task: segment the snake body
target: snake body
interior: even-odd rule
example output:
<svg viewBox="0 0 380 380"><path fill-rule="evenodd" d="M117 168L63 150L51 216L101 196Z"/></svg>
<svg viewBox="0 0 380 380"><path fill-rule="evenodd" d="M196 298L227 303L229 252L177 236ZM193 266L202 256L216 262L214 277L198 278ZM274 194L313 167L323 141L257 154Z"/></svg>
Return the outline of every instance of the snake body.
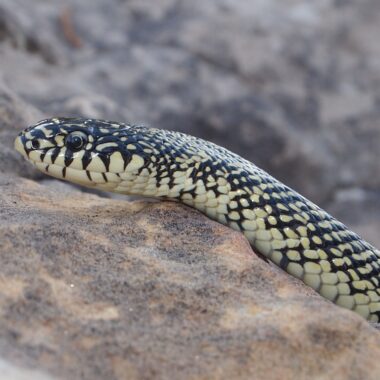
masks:
<svg viewBox="0 0 380 380"><path fill-rule="evenodd" d="M20 133L15 142L15 148L39 169L47 174L79 184L113 192L176 200L199 210L207 216L244 234L255 250L336 304L354 311L370 321L378 322L380 317L380 252L326 212L252 163L217 145L182 133L100 120L76 118L54 118L42 121Z"/></svg>

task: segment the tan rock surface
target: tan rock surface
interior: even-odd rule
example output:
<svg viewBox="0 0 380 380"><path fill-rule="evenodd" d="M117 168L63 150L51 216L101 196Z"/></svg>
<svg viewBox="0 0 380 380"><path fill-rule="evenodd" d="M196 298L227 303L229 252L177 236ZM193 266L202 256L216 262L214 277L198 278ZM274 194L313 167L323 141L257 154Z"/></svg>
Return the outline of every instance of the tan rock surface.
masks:
<svg viewBox="0 0 380 380"><path fill-rule="evenodd" d="M49 373L54 377L68 379L375 379L380 377L380 333L358 316L329 303L297 281L256 256L241 235L210 220L189 208L172 203L127 202L80 193L69 186L55 181L42 185L30 180L1 175L0 184L0 355L10 362Z"/></svg>

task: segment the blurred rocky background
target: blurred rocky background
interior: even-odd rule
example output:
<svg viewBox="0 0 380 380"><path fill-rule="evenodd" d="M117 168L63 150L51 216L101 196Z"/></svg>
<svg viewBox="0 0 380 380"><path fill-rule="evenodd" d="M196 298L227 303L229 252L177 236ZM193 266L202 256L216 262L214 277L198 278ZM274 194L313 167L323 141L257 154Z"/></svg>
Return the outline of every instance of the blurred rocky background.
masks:
<svg viewBox="0 0 380 380"><path fill-rule="evenodd" d="M16 175L56 186L56 182L37 173L22 161L11 146L17 131L43 117L58 116L84 116L110 119L182 131L213 141L241 154L325 208L375 245L380 246L380 43L380 2L376 0L195 0L191 1L163 0L149 1L141 0L0 0L0 171L6 176Z"/></svg>

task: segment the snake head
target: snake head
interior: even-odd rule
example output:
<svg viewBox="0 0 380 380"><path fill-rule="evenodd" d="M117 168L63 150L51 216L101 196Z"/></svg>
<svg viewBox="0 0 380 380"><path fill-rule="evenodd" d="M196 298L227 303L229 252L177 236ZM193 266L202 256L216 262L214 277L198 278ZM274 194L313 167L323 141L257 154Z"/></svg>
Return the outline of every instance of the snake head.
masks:
<svg viewBox="0 0 380 380"><path fill-rule="evenodd" d="M50 175L60 179L66 179L72 182L91 187L95 187L106 190L118 191L114 189L124 181L132 181L147 162L147 155L139 141L140 131L145 127L132 127L125 124L101 120L74 118L53 118L51 119L43 120L21 132L15 139L15 149L19 152L38 169Z"/></svg>

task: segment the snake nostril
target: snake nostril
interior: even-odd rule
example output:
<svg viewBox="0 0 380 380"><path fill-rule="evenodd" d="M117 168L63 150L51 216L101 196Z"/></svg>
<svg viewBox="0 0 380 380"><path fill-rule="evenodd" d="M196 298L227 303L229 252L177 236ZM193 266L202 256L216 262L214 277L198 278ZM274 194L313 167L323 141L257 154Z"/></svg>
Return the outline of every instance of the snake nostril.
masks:
<svg viewBox="0 0 380 380"><path fill-rule="evenodd" d="M31 145L33 149L39 149L40 147L40 143L38 139L35 139L31 140Z"/></svg>

